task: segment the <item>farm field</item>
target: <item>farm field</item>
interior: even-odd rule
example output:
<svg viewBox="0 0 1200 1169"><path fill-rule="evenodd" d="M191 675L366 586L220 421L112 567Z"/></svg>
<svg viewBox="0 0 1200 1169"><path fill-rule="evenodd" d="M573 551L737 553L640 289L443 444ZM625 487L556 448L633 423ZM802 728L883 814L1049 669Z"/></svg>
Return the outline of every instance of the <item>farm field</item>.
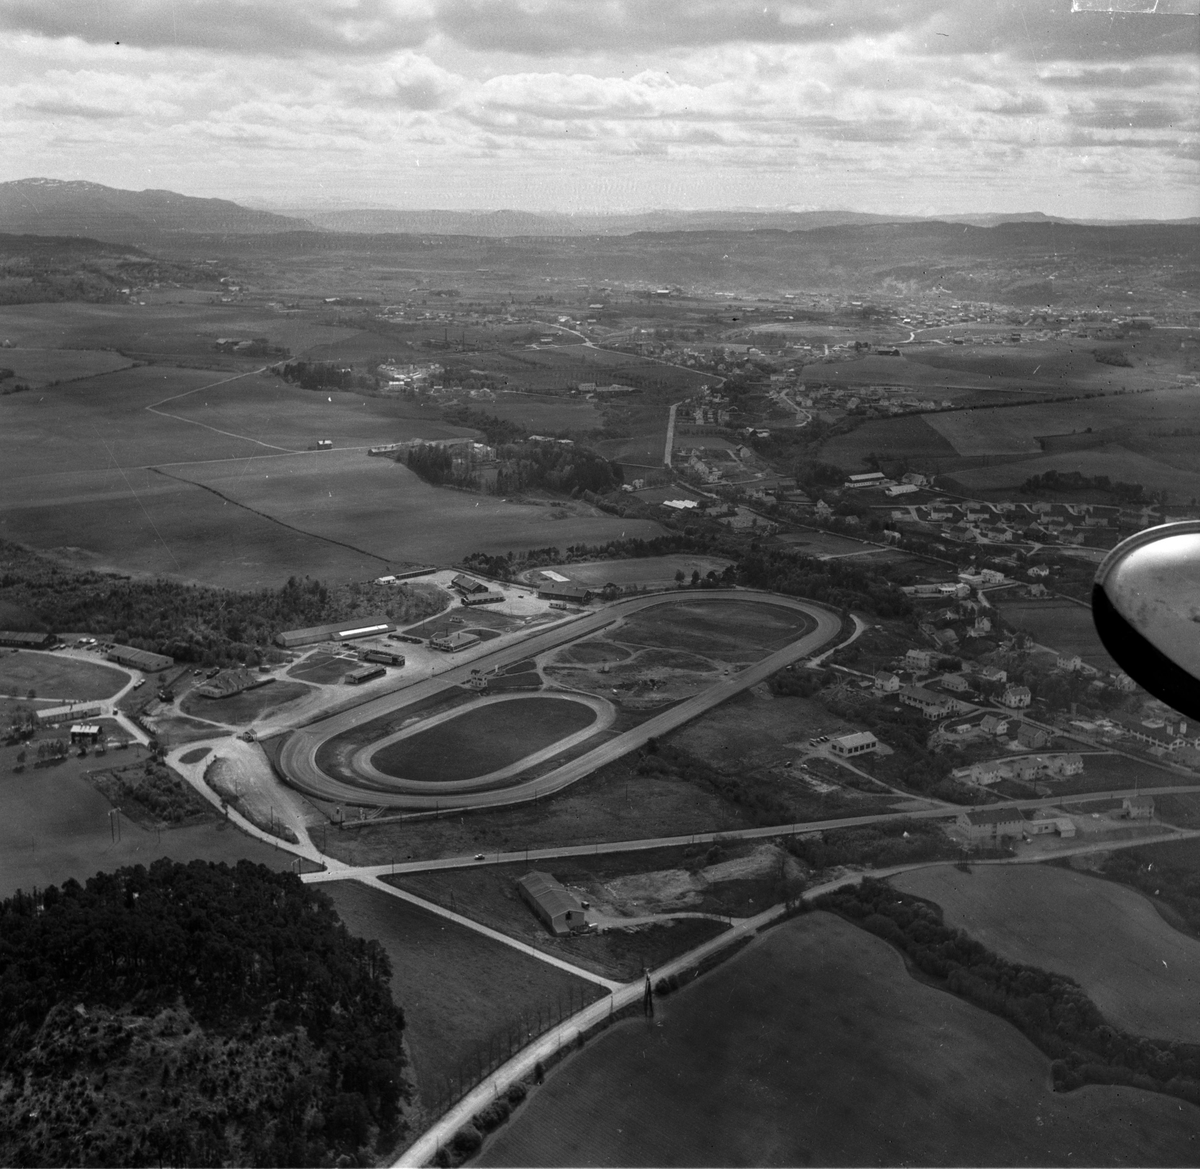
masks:
<svg viewBox="0 0 1200 1169"><path fill-rule="evenodd" d="M78 476L87 472L111 471L111 482L120 482L116 468L144 468L151 465L208 458L233 458L264 453L263 447L247 439L180 421L145 409L169 398L224 383L242 387L253 384L255 378L204 370L141 366L51 387L39 393L0 396L0 425L10 440L0 477L8 501L30 498L46 501L59 496L67 502L81 493Z"/></svg>
<svg viewBox="0 0 1200 1169"><path fill-rule="evenodd" d="M56 654L33 651L0 651L0 692L23 698L32 689L40 699L90 700L111 698L129 682L129 675L121 670L92 661L81 660Z"/></svg>
<svg viewBox="0 0 1200 1169"><path fill-rule="evenodd" d="M910 386L914 391L936 393L939 402L943 399L957 401L979 392L1018 387L1010 386L1006 378L989 377L986 373L938 368L923 361L925 351L907 350L900 358L869 355L850 361L840 361L832 363L816 362L804 366L799 376L804 382L840 385L871 385L876 384Z"/></svg>
<svg viewBox="0 0 1200 1169"><path fill-rule="evenodd" d="M968 874L949 866L918 870L892 878L892 884L902 892L925 898L943 907L946 923L959 927L1004 958L1061 973L1076 979L1110 1022L1132 1033L1192 1043L1200 1042L1200 1019L1195 1008L1200 985L1200 942L1170 927L1146 898L1124 886L1056 866L1030 865L998 866L977 865Z"/></svg>
<svg viewBox="0 0 1200 1169"><path fill-rule="evenodd" d="M422 1102L431 1107L441 1093L444 1078L453 1074L487 1038L519 1023L523 1015L545 1009L570 993L591 1002L602 992L598 986L388 894L349 880L322 885L351 934L380 941L392 962L392 996L405 1012L407 1041Z"/></svg>
<svg viewBox="0 0 1200 1169"><path fill-rule="evenodd" d="M127 368L133 364L133 360L118 353L99 349L9 348L0 353L3 367L13 371L14 377L6 380L8 387L20 382L33 389Z"/></svg>
<svg viewBox="0 0 1200 1169"><path fill-rule="evenodd" d="M731 600L689 600L667 607L659 607L646 614L634 614L609 631L609 637L616 642L690 651L732 662L757 660L802 636L811 626L809 619L799 611L760 604L750 606Z"/></svg>
<svg viewBox="0 0 1200 1169"><path fill-rule="evenodd" d="M550 544L601 543L621 535L650 537L662 530L650 521L632 520L560 506L519 505L424 483L406 467L386 459L368 458L362 452L333 450L262 460L200 464L174 470L180 477L205 486L238 503L308 533L344 543L389 562L452 564L476 550L493 554Z"/></svg>
<svg viewBox="0 0 1200 1169"><path fill-rule="evenodd" d="M597 1038L557 1070L476 1158L480 1165L831 1165L902 1164L941 1165L1192 1164L1195 1159L1196 1108L1176 1100L1124 1088L1088 1087L1065 1095L1052 1092L1048 1060L1008 1023L908 977L901 959L886 943L828 914L814 913L776 927L720 967L659 1004L654 1024L631 1019Z"/></svg>
<svg viewBox="0 0 1200 1169"><path fill-rule="evenodd" d="M421 406L405 398L377 397L349 392L324 392L301 389L271 374L255 374L194 394L161 407L164 411L193 423L240 435L284 450L303 451L314 448L318 438L333 441L335 450L347 447L361 448L414 439L431 440L472 435L475 431L443 422L439 410Z"/></svg>
<svg viewBox="0 0 1200 1169"><path fill-rule="evenodd" d="M596 711L580 702L541 696L525 696L479 706L469 706L442 723L384 747L371 756L372 764L387 775L423 782L443 782L467 779L499 770L584 729L596 722Z"/></svg>
<svg viewBox="0 0 1200 1169"><path fill-rule="evenodd" d="M997 606L1005 621L1017 629L1026 632L1038 643L1066 654L1077 655L1088 664L1100 669L1116 673L1121 669L1103 647L1095 628L1089 608L1068 601L1050 600L1034 600L1026 602L1001 602Z"/></svg>
<svg viewBox="0 0 1200 1169"><path fill-rule="evenodd" d="M600 588L610 582L619 586L670 587L675 586L675 574L681 570L690 582L693 571L699 571L703 578L710 571L722 572L730 562L722 558L682 554L656 557L574 563L553 569L573 580L593 588ZM530 570L521 576L536 582L541 570Z"/></svg>
<svg viewBox="0 0 1200 1169"><path fill-rule="evenodd" d="M281 586L290 575L310 576L330 582L369 579L387 571L386 560L281 525L196 486L149 472L123 475L117 470L107 473L111 490L77 497L67 507L60 498L43 504L0 503L0 536L51 554L79 567L167 577L223 587L248 589Z"/></svg>
<svg viewBox="0 0 1200 1169"><path fill-rule="evenodd" d="M891 459L927 460L956 458L959 452L930 420L941 415L912 414L883 419L869 419L848 433L836 435L822 445L820 458L855 473L864 466L866 457L872 453Z"/></svg>
<svg viewBox="0 0 1200 1169"><path fill-rule="evenodd" d="M1176 447L1167 458L1160 459L1130 449L1121 443L1109 443L1089 449L1023 459L1019 464L1004 463L952 472L954 479L967 491L1010 493L1029 477L1052 469L1062 472L1078 471L1088 477L1104 475L1115 481L1139 483L1148 490L1165 490L1176 499L1200 498L1200 460L1196 460L1194 444L1190 450Z"/></svg>
<svg viewBox="0 0 1200 1169"><path fill-rule="evenodd" d="M537 432L564 430L588 431L600 427L603 418L592 403L555 397L534 396L517 393L500 392L494 402L479 403L479 408L502 419L526 426Z"/></svg>
<svg viewBox="0 0 1200 1169"><path fill-rule="evenodd" d="M179 702L182 712L204 719L237 726L247 725L267 713L274 713L284 706L307 696L312 692L311 687L298 682L273 681L267 685L219 699L206 698L191 692Z"/></svg>
<svg viewBox="0 0 1200 1169"><path fill-rule="evenodd" d="M319 324L312 313L279 312L264 306L181 303L136 305L65 302L49 304L5 305L3 334L19 347L70 348L105 348L146 355L190 356L200 364L212 363L217 369L225 366L229 355L219 354L213 346L217 337L267 337L272 344L284 346L297 356L318 345L352 335L356 331Z"/></svg>
<svg viewBox="0 0 1200 1169"><path fill-rule="evenodd" d="M159 832L143 829L122 815L119 840L114 842L109 813L113 807L82 774L86 769L133 762L147 757L142 747L132 747L111 753L102 761L72 756L59 765L12 774L12 763L17 748L0 748L0 897L10 896L16 889L42 888L73 878L82 882L99 871L140 863L145 865L165 855L183 863L197 858L232 863L244 858L284 871L293 858L241 833L213 813L206 823Z"/></svg>
<svg viewBox="0 0 1200 1169"><path fill-rule="evenodd" d="M1038 443L1026 412L1017 408L976 409L926 415L927 424L944 437L960 456L1026 455L1040 455L1042 448ZM1075 416L1077 422L1082 412L1077 409Z"/></svg>

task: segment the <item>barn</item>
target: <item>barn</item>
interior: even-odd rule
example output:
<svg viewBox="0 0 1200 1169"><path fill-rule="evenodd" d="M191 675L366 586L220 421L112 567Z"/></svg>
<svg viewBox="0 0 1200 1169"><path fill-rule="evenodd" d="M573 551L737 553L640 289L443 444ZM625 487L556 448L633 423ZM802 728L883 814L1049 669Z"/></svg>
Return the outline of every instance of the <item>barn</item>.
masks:
<svg viewBox="0 0 1200 1169"><path fill-rule="evenodd" d="M121 645L115 645L105 655L107 660L148 673L160 672L174 665L174 659L168 656Z"/></svg>
<svg viewBox="0 0 1200 1169"><path fill-rule="evenodd" d="M563 935L586 927L586 917L578 901L550 874L536 870L532 870L517 881L518 894L530 907L538 918L556 935Z"/></svg>
<svg viewBox="0 0 1200 1169"><path fill-rule="evenodd" d="M560 582L546 581L538 585L538 595L539 599L577 604L586 604L591 600L593 595L592 591L584 586L571 582Z"/></svg>

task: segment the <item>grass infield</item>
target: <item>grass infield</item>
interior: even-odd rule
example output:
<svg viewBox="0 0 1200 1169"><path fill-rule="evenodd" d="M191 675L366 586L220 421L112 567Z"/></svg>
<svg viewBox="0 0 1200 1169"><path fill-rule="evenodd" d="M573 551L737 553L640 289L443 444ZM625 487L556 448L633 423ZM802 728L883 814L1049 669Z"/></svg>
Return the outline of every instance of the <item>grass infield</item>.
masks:
<svg viewBox="0 0 1200 1169"><path fill-rule="evenodd" d="M433 727L380 749L371 757L372 764L387 775L426 782L443 782L469 778L501 769L593 724L596 712L582 703L553 698L531 696L465 709L463 713Z"/></svg>

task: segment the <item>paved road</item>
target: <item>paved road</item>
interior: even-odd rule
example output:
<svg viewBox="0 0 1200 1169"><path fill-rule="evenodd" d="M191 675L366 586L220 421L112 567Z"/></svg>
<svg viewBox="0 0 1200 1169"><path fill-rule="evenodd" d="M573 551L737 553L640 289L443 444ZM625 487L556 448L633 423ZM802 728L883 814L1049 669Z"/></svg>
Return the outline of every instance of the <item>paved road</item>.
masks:
<svg viewBox="0 0 1200 1169"><path fill-rule="evenodd" d="M774 594L747 591L707 590L700 592L669 593L620 601L572 622L530 636L407 689L360 705L292 733L279 754L280 769L292 785L315 797L337 802L427 810L441 808L494 807L555 793L610 762L677 727L790 664L813 654L835 638L841 626L837 616L816 606ZM589 635L627 615L657 606L718 599L791 608L812 618L816 628L776 653L541 777L503 789L471 793L444 793L435 785L396 780L392 790L368 790L326 775L316 764L316 751L325 740L433 695L468 679L473 669L490 670L520 661Z"/></svg>
<svg viewBox="0 0 1200 1169"><path fill-rule="evenodd" d="M334 871L304 875L305 882L320 883L352 877L375 877L391 874L398 875L539 861L551 859L624 853L718 841L741 841L767 839L908 820L952 819L962 812L1002 806L1024 809L1104 801L1138 795L1165 795L1200 791L1200 785L1115 790L1071 796L1060 796L1007 801L1002 805L944 806L918 810L894 811L782 825L649 838L525 849L483 854L403 861L368 866L341 865Z"/></svg>

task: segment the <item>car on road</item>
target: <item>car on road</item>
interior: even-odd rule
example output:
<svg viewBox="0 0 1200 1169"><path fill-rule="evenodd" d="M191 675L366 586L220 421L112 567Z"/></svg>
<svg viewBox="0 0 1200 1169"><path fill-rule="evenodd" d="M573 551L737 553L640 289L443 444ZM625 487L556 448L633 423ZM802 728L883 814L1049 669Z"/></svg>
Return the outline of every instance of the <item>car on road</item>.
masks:
<svg viewBox="0 0 1200 1169"><path fill-rule="evenodd" d="M485 854L481 853L477 853L479 854L475 854L474 859L476 861L483 861L485 858Z"/></svg>
<svg viewBox="0 0 1200 1169"><path fill-rule="evenodd" d="M145 683L145 679L143 678L136 681L133 686L134 690L141 688Z"/></svg>

